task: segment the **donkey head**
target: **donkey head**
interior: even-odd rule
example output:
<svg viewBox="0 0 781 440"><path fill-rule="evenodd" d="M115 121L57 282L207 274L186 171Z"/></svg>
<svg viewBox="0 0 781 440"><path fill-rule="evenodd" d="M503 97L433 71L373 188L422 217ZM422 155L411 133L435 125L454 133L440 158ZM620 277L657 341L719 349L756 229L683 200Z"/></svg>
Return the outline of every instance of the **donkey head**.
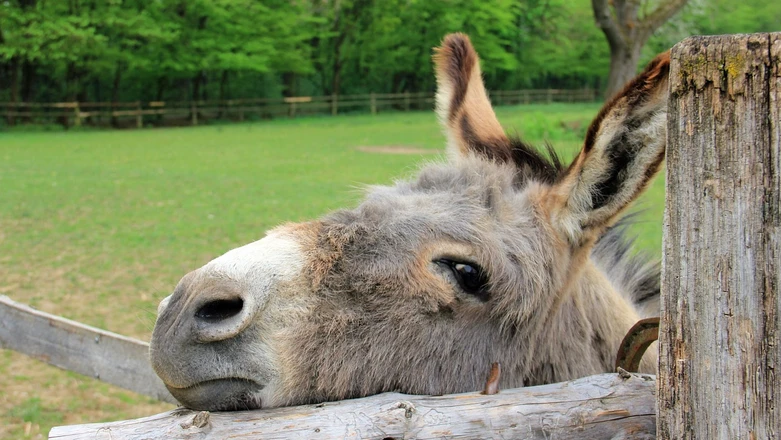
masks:
<svg viewBox="0 0 781 440"><path fill-rule="evenodd" d="M478 57L465 34L447 36L435 53L438 87L436 108L446 133L450 157L448 163L424 167L415 180L372 189L358 208L336 212L316 221L278 227L261 240L233 250L185 276L171 295L161 302L151 345L151 363L174 396L188 407L211 410L268 407L356 397L386 391L434 394L479 390L492 362L501 362L503 388L570 379L609 370L621 337L643 313L642 306L658 294L657 271L644 269L626 251L611 225L658 171L664 157L668 58L662 54L601 110L588 131L582 151L566 169L552 153L541 154L520 141L508 138L496 119L482 82ZM641 367L653 369L653 358Z"/></svg>

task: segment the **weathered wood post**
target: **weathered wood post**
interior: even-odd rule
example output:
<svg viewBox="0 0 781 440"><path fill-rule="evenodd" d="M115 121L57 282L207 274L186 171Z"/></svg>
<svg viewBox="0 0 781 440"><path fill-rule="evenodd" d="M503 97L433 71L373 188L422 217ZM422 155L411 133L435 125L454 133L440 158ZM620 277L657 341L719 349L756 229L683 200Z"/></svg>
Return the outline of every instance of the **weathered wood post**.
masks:
<svg viewBox="0 0 781 440"><path fill-rule="evenodd" d="M377 113L376 94L372 92L370 95L370 110L372 115L374 115Z"/></svg>
<svg viewBox="0 0 781 440"><path fill-rule="evenodd" d="M190 110L191 112L191 124L194 126L198 125L198 105L197 101L192 101Z"/></svg>
<svg viewBox="0 0 781 440"><path fill-rule="evenodd" d="M141 129L139 128L143 128L143 112L142 105L141 101L136 101L135 105L136 107L136 128Z"/></svg>
<svg viewBox="0 0 781 440"><path fill-rule="evenodd" d="M75 102L71 105L74 110L74 126L76 127L81 127L82 117L79 102Z"/></svg>
<svg viewBox="0 0 781 440"><path fill-rule="evenodd" d="M781 33L689 38L672 50L668 131L667 200L665 219L658 394L658 436L663 439L765 439L781 437L781 377L777 378L775 368L781 368L781 297L781 91Z"/></svg>

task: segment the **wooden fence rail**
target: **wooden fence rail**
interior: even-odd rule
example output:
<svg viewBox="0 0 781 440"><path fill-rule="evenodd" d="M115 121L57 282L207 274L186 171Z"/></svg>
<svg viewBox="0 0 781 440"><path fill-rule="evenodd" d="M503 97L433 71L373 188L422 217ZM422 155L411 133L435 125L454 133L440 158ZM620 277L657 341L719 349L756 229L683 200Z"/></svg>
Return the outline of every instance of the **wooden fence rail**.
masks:
<svg viewBox="0 0 781 440"><path fill-rule="evenodd" d="M0 116L8 126L20 123L58 123L65 126L98 125L109 125L141 128L147 123L163 124L176 122L197 125L205 120L215 119L243 121L248 118L262 119L316 114L331 115L350 112L367 112L373 114L384 111L407 111L433 108L434 96L432 92L411 93L314 96L199 101L103 102L62 102L54 103L0 102ZM491 93L495 105L511 105L537 103L572 102L595 102L599 95L595 89L562 90L558 89L531 90L497 91Z"/></svg>
<svg viewBox="0 0 781 440"><path fill-rule="evenodd" d="M13 350L66 370L73 371L145 395L171 403L177 403L152 369L148 359L149 344L135 339L120 335L40 311L16 302L5 296L0 295L0 348Z"/></svg>
<svg viewBox="0 0 781 440"><path fill-rule="evenodd" d="M655 431L655 379L651 376L625 373L596 375L568 382L500 391L497 395L483 395L478 392L443 396L419 396L394 393L386 393L363 398L303 406L239 412L202 412L179 409L137 420L56 427L51 430L49 439L139 440L157 438L174 439L227 438L261 439L442 439L505 438L575 440L620 439L652 439Z"/></svg>

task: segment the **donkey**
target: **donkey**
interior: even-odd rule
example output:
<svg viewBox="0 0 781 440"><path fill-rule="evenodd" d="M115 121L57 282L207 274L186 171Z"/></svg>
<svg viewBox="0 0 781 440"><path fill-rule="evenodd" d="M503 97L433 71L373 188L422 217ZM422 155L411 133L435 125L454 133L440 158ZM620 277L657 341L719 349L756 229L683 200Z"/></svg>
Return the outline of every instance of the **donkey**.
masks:
<svg viewBox="0 0 781 440"><path fill-rule="evenodd" d="M447 163L424 166L414 180L371 189L358 208L338 211L312 222L279 226L257 241L230 251L183 277L173 293L160 303L150 351L152 365L175 398L190 409L227 410L283 406L351 398L389 391L434 395L481 390L492 362L502 364L501 388L543 384L611 371L621 338L638 319L659 313L659 266L631 254L618 216L643 190L662 166L666 139L666 110L669 55L661 54L600 111L587 131L582 152L565 168L553 152L541 153L519 140L508 137L497 120L482 82L478 57L466 35L452 33L435 52L437 82L436 109L446 134L449 156ZM654 372L657 355L649 353L640 365L641 371Z"/></svg>

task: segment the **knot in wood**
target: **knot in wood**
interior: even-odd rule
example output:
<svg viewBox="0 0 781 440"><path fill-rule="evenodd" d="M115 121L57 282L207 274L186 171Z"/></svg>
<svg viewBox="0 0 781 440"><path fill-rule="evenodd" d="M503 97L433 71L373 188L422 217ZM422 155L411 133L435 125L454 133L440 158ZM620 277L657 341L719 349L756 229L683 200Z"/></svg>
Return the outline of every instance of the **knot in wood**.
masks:
<svg viewBox="0 0 781 440"><path fill-rule="evenodd" d="M401 409L405 409L405 418L410 419L413 415L416 410L414 405L410 402L404 401L405 402L400 402L397 407L397 408Z"/></svg>
<svg viewBox="0 0 781 440"><path fill-rule="evenodd" d="M198 428L203 428L209 425L210 421L210 413L207 411L200 411L193 417L191 421L181 423L180 426L181 428L186 429L193 427Z"/></svg>

